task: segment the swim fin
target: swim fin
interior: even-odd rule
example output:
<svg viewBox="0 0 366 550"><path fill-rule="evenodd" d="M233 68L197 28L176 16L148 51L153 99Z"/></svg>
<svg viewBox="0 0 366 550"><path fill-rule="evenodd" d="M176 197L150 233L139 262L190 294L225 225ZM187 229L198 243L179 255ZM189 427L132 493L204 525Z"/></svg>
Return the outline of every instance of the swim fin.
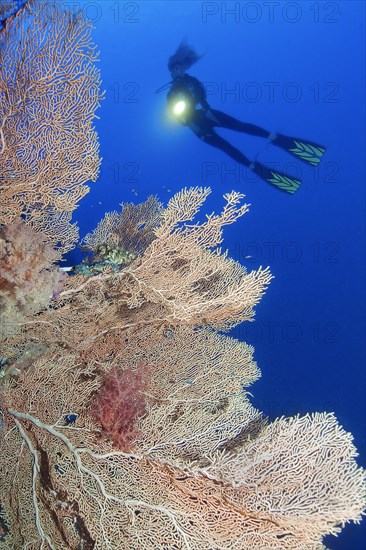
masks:
<svg viewBox="0 0 366 550"><path fill-rule="evenodd" d="M292 155L313 166L317 166L326 150L326 148L320 145L310 141L286 136L281 134L277 134L272 141L273 144L285 150Z"/></svg>
<svg viewBox="0 0 366 550"><path fill-rule="evenodd" d="M281 190L294 194L301 184L301 181L293 177L284 174L273 169L273 170L257 162L250 164L249 168L257 175L263 180L275 186Z"/></svg>

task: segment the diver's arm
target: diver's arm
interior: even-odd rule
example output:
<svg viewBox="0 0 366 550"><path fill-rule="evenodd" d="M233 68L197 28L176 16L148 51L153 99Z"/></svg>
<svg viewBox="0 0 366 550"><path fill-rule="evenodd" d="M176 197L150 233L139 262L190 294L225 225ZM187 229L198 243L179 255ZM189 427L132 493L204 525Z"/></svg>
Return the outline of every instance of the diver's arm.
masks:
<svg viewBox="0 0 366 550"><path fill-rule="evenodd" d="M194 106L200 108L200 105L205 111L209 107L207 101L207 97L205 88L201 81L196 78L186 74L183 79L187 88L187 92L190 94L191 98L194 102Z"/></svg>
<svg viewBox="0 0 366 550"><path fill-rule="evenodd" d="M194 128L191 130L196 131L196 125L193 121L199 113L206 113L210 108L207 102L205 89L202 83L196 78L186 74L181 78L177 78L173 83L167 95L168 104L171 108L177 101L181 99L187 102L188 108L186 112L182 112L177 118L181 124L191 127L191 123L193 123Z"/></svg>

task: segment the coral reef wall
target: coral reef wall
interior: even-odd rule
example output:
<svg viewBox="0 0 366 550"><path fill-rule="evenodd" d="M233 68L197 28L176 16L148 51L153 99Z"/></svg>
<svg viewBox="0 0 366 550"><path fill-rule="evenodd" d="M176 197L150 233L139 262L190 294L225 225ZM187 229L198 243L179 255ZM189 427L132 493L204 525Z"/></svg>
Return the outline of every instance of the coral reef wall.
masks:
<svg viewBox="0 0 366 550"><path fill-rule="evenodd" d="M196 188L185 190L171 200L155 238L142 255L116 272L107 267L100 275L70 277L51 308L24 323L20 334L5 341L6 356L16 369L4 375L1 394L3 422L0 476L3 488L2 505L10 530L5 540L10 549L31 542L37 547L72 548L320 548L323 535L337 532L346 521L359 519L365 504L365 474L357 465L351 436L338 425L333 415L324 413L286 419L282 417L270 425L250 403L246 389L260 376L250 347L216 331L251 317L252 309L272 278L268 270L246 273L243 268L217 251L221 225L247 210L239 205L241 195L230 193L222 215L209 217L205 224L183 225L198 209L209 190ZM27 352L27 362L19 360Z"/></svg>
<svg viewBox="0 0 366 550"><path fill-rule="evenodd" d="M223 226L236 222L248 209L241 194L234 191L225 195L222 213L208 215L203 223L195 219L210 190L198 187L183 190L172 198L165 209L153 198L137 208L127 205L124 215L108 214L83 244L98 256L98 271L89 263L77 274L59 280L54 267L52 219L70 212L84 192L85 175L97 170L98 158L83 170L84 155L79 151L74 174L66 174L62 189L41 175L51 173L59 136L43 118L56 100L58 88L52 84L37 115L51 137L41 147L42 133L32 134L34 147L44 150L33 176L26 173L15 147L11 151L10 126L3 122L0 133L6 177L2 179L4 222L15 225L3 226L4 251L1 275L7 313L13 305L19 314L14 321L17 330L5 334L1 344L0 385L1 428L0 435L0 548L67 549L264 549L322 549L324 534L337 534L347 521L359 521L366 507L366 472L357 466L352 437L337 422L333 414L324 412L268 421L252 406L248 389L261 375L253 358L253 348L226 335L225 330L253 318L253 310L272 280L268 267L249 272L219 249ZM18 243L29 228L21 229L20 215L38 231L42 250L26 276L15 260L23 261ZM13 23L24 34L34 20L43 17L43 3L31 2L1 35L9 50L15 37L10 28ZM69 87L79 86L75 109L82 109L90 90L77 63L69 68ZM27 302L23 288L37 289L37 276L49 284L35 307ZM92 132L89 114L78 123L70 118L69 133ZM78 36L89 26L83 19L68 15L68 30ZM37 26L33 42L48 56L47 37L43 43ZM82 71L96 76L91 57ZM0 88L1 106L8 101L5 90ZM94 135L89 143L94 154L97 148ZM65 238L62 249L66 251L73 241ZM14 124L12 132L21 134L22 125ZM107 228L113 227L113 240Z"/></svg>

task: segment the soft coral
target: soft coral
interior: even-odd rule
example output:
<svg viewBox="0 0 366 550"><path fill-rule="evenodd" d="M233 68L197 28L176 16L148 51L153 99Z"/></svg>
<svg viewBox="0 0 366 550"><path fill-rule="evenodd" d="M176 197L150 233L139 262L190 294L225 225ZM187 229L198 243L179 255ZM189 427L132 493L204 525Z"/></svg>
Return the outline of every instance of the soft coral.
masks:
<svg viewBox="0 0 366 550"><path fill-rule="evenodd" d="M19 330L20 325L30 316L41 311L49 305L52 296L57 296L63 285L66 276L54 263L58 257L58 253L54 250L52 245L41 232L36 232L24 222L20 221L9 225L1 226L0 231L0 313L1 325L0 340L11 336Z"/></svg>
<svg viewBox="0 0 366 550"><path fill-rule="evenodd" d="M102 426L103 433L112 439L114 445L120 449L127 452L131 450L133 442L140 433L137 427L137 421L146 412L146 398L143 392L148 383L149 375L148 367L142 363L138 363L136 370L130 369L113 368L105 377L103 383L98 393L94 396L95 402L92 408L92 414Z"/></svg>

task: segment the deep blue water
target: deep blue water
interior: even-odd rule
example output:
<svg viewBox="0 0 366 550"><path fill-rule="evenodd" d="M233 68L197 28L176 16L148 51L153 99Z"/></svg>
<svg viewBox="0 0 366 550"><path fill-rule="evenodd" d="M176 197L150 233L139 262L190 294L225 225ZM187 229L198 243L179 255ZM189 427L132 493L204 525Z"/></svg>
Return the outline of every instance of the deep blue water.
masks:
<svg viewBox="0 0 366 550"><path fill-rule="evenodd" d="M345 429L353 433L360 456L359 463L366 467L365 420L365 108L365 3L360 1L316 2L233 2L165 1L121 2L106 0L68 3L83 6L84 13L95 21L94 39L98 45L105 97L96 124L99 133L103 160L101 175L75 213L83 235L94 227L107 210L119 209L120 202L141 202L154 193L164 202L184 186L209 185L213 190L206 211L221 209L223 194L233 189L244 192L252 208L240 221L226 229L224 247L250 269L269 265L275 277L257 309L255 322L238 327L233 333L255 346L255 356L263 376L251 389L255 404L272 418L310 411L333 411ZM190 130L170 121L167 115L165 93L155 94L155 90L170 80L166 62L184 36L204 57L188 71L205 83L211 107L267 129L312 140L328 147L319 169L308 167L262 139L226 130L218 132L248 156L302 178L302 186L293 197L253 177L220 151L201 142ZM348 525L338 538L331 537L324 542L333 550L363 550L366 546L365 519L361 526Z"/></svg>

